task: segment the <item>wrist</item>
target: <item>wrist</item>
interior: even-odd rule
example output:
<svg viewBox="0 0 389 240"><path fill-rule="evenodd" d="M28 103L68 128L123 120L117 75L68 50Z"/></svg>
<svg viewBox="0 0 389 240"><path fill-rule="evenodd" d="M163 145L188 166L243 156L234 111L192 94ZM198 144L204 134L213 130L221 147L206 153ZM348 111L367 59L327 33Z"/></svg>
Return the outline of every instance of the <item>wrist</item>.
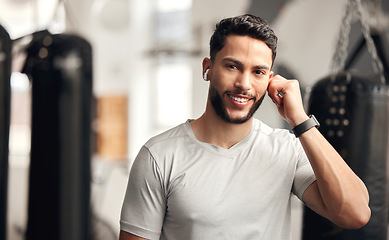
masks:
<svg viewBox="0 0 389 240"><path fill-rule="evenodd" d="M318 128L320 125L318 121L317 120L314 115L310 115L308 119L299 124L292 129L296 137L299 137L304 133L314 127Z"/></svg>
<svg viewBox="0 0 389 240"><path fill-rule="evenodd" d="M292 120L290 122L291 127L293 128L304 122L310 118L307 114L302 114L304 115L301 115L297 117L296 117Z"/></svg>

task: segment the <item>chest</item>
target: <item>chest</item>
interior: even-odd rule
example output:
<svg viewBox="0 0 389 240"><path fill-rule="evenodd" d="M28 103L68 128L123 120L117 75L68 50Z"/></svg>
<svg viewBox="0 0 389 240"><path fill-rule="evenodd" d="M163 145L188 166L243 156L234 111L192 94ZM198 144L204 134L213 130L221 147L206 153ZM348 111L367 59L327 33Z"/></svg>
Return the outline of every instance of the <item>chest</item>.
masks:
<svg viewBox="0 0 389 240"><path fill-rule="evenodd" d="M216 224L225 226L234 225L237 219L242 219L253 222L253 218L264 218L278 208L286 208L289 202L294 175L294 164L288 160L274 156L266 156L260 153L243 153L230 157L208 154L200 154L199 157L186 155L185 159L171 169L171 174L167 186L167 209L166 218L178 222L191 222L212 225Z"/></svg>

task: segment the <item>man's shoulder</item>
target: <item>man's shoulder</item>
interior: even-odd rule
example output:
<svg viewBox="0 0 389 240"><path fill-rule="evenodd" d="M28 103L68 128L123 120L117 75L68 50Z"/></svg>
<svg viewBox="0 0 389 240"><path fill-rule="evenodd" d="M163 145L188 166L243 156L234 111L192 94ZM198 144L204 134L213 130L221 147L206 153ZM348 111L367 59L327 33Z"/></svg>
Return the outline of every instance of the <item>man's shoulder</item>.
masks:
<svg viewBox="0 0 389 240"><path fill-rule="evenodd" d="M182 123L159 134L149 139L145 144L146 147L149 148L160 146L162 146L166 147L173 144L175 142L179 141L183 138L188 137L188 133L186 127L186 123Z"/></svg>
<svg viewBox="0 0 389 240"><path fill-rule="evenodd" d="M293 141L296 139L292 132L289 130L285 128L278 128L272 127L265 123L257 119L255 119L255 125L257 126L256 128L259 134L259 136L266 136L268 140L269 139L275 140L278 141L283 141L288 140Z"/></svg>
<svg viewBox="0 0 389 240"><path fill-rule="evenodd" d="M255 128L259 130L262 134L269 135L274 135L283 134L290 135L291 133L288 129L282 128L278 128L272 127L269 125L265 123L258 119L254 118L254 123L256 127Z"/></svg>

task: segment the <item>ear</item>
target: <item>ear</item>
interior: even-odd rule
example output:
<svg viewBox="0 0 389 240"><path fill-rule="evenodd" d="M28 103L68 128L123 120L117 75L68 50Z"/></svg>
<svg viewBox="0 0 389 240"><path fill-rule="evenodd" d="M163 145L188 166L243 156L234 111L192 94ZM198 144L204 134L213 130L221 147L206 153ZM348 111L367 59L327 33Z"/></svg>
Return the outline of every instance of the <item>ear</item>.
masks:
<svg viewBox="0 0 389 240"><path fill-rule="evenodd" d="M212 63L211 59L210 59L206 57L206 58L203 59L202 66L203 70L202 68L202 75L205 81L208 81L209 79L210 72L212 67Z"/></svg>
<svg viewBox="0 0 389 240"><path fill-rule="evenodd" d="M270 71L269 78L270 79L273 77L274 73L273 71Z"/></svg>
<svg viewBox="0 0 389 240"><path fill-rule="evenodd" d="M271 71L269 72L268 85L269 88L270 83L271 82L274 75L274 73L275 72Z"/></svg>

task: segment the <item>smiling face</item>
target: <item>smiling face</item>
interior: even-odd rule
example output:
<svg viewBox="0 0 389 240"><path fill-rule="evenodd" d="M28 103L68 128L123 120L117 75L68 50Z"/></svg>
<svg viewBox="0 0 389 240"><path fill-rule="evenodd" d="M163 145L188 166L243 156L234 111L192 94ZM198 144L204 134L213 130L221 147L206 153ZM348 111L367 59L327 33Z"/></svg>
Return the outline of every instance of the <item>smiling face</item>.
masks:
<svg viewBox="0 0 389 240"><path fill-rule="evenodd" d="M209 68L208 78L210 81L209 96L209 100L216 114L225 121L229 123L243 123L249 120L253 115L260 105L265 95L269 80L273 74L270 69L272 65L272 51L264 42L247 36L229 35L226 39L224 47L217 53L213 62L209 58L204 59L203 65L204 71Z"/></svg>

